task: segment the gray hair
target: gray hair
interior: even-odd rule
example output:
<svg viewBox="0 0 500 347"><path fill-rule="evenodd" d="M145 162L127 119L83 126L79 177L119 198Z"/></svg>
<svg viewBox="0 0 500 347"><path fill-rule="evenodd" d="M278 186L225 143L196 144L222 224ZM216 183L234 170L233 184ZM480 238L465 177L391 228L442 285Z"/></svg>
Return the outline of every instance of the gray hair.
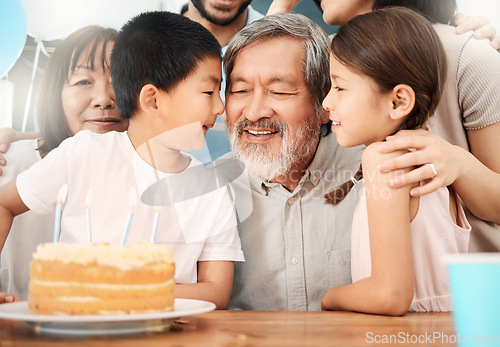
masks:
<svg viewBox="0 0 500 347"><path fill-rule="evenodd" d="M226 86L226 94L230 87L230 75L234 67L235 60L239 52L246 47L254 42L264 38L279 37L291 37L296 38L302 41L305 49L305 55L302 66L305 77L306 84L313 97L316 114L319 119L323 112L322 102L330 88L329 65L329 52L330 39L324 30L310 19L300 14L294 14L280 13L264 17L256 21L245 27L232 37L228 45L226 53L224 55L224 69L227 81ZM324 128L324 136L332 130L328 123Z"/></svg>

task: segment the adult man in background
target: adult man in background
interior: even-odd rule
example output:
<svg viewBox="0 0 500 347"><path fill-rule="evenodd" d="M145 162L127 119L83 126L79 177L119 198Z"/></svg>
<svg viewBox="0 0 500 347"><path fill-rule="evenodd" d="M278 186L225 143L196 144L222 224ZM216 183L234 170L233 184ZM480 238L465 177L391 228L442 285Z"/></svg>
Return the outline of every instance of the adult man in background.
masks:
<svg viewBox="0 0 500 347"><path fill-rule="evenodd" d="M201 24L211 32L218 40L222 47L225 47L233 35L244 27L257 19L261 18L263 15L256 11L250 6L251 0L236 0L230 1L208 0L192 0L184 6L181 12L183 15Z"/></svg>

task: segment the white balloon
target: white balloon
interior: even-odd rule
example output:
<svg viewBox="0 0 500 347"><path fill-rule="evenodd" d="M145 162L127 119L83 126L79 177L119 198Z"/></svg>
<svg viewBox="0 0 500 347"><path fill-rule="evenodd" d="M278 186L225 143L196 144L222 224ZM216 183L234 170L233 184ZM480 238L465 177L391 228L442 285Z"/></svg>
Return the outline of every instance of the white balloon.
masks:
<svg viewBox="0 0 500 347"><path fill-rule="evenodd" d="M89 15L95 4L96 0L19 0L24 7L27 23L27 33L36 39L41 40L54 40L63 39L77 29L85 25Z"/></svg>

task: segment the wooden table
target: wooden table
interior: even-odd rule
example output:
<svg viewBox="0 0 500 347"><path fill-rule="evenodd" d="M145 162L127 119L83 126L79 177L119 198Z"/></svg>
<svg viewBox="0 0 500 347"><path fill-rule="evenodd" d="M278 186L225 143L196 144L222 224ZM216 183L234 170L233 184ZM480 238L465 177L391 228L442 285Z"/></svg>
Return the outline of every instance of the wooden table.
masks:
<svg viewBox="0 0 500 347"><path fill-rule="evenodd" d="M393 343L408 342L415 346L418 342L437 345L455 345L453 319L451 313L411 313L401 317L390 317L370 315L348 312L273 312L251 311L213 311L208 313L183 318L173 325L169 331L126 336L95 336L83 338L71 338L36 334L33 327L27 323L8 320L0 320L0 346L73 346L118 346L123 347L176 346L222 346L226 347L263 346L323 346L376 345L391 339Z"/></svg>

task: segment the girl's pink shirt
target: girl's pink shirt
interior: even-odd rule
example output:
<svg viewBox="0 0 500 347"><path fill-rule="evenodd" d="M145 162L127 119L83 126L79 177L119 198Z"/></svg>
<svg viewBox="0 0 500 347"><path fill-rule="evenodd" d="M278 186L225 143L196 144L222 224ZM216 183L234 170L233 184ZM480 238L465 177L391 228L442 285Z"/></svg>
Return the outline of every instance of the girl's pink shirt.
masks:
<svg viewBox="0 0 500 347"><path fill-rule="evenodd" d="M418 212L410 224L415 272L415 287L414 296L409 309L410 312L426 312L451 311L450 295L445 264L441 258L445 254L467 253L471 227L459 202L458 196L456 196L458 214L456 223L451 219L449 206L450 202L448 189L444 186L433 193L420 197ZM355 210L352 227L351 252L351 263L352 281L356 282L371 275L371 259L366 196L364 188Z"/></svg>

